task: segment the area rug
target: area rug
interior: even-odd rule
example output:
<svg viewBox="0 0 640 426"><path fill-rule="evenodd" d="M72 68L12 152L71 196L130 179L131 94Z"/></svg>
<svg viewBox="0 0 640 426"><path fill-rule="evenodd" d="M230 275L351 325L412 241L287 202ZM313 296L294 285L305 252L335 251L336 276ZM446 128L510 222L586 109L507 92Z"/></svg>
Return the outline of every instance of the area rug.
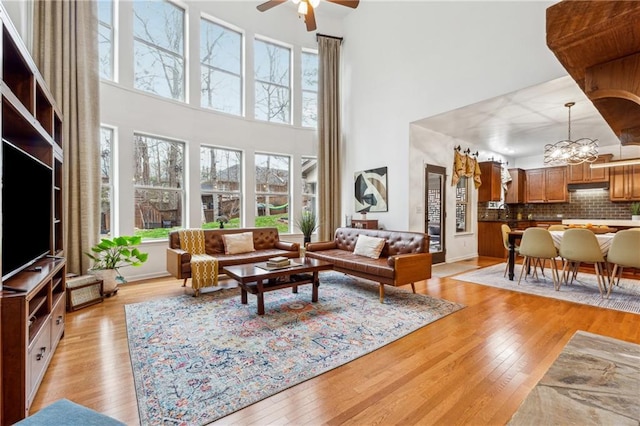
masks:
<svg viewBox="0 0 640 426"><path fill-rule="evenodd" d="M640 345L608 337L577 330L549 369L523 402L510 421L508 425L640 425Z"/></svg>
<svg viewBox="0 0 640 426"><path fill-rule="evenodd" d="M357 279L334 271L320 274L319 301L311 304L311 285L302 285L296 295L289 288L265 293L265 316L256 315L256 296L249 294L249 304L241 305L239 289L231 289L205 294L197 298L188 295L125 306L128 339L141 425L183 424L188 425L203 425L371 352L464 307L459 304L387 286L384 304L379 302L379 287L377 283Z"/></svg>
<svg viewBox="0 0 640 426"><path fill-rule="evenodd" d="M515 265L515 276L513 281L508 280L508 276L504 278L505 263L499 264L458 275L454 278L460 280L515 291L605 308L634 313L640 313L640 281L626 278L621 279L619 286L614 286L609 299L602 298L599 292L596 275L580 272L572 284L567 285L563 284L558 292L554 289L549 268L545 268L545 278L538 272L538 280L529 275L525 281L524 275L519 286L517 280L521 270L521 265Z"/></svg>
<svg viewBox="0 0 640 426"><path fill-rule="evenodd" d="M477 269L479 267L476 265L461 263L444 263L436 264L432 266L432 276L435 277L440 277L440 278L452 276L471 270Z"/></svg>

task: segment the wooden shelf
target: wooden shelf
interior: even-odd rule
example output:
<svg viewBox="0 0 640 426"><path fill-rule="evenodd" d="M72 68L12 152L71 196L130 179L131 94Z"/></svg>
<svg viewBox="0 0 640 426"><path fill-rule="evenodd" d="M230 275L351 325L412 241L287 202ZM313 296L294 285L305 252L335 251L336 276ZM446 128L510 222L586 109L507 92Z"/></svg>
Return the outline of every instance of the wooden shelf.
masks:
<svg viewBox="0 0 640 426"><path fill-rule="evenodd" d="M44 81L1 3L0 4L0 29L2 37L0 56L1 79L0 84L0 130L4 153L14 151L43 170L42 176L47 177L49 169L53 175L49 178L35 181L46 183L39 195L51 193L50 234L44 234L49 247L48 254L58 257L44 256L22 271L3 271L4 278L0 295L0 381L2 385L0 396L0 424L14 424L29 415L30 407L58 344L64 333L66 300L65 296L66 262L63 257L63 186L62 115ZM0 200L0 209L7 224L11 212L21 211L20 201ZM0 154L0 169L5 173L2 177L6 189L10 173ZM19 188L23 175L17 175L11 182ZM16 250L16 247L1 247L0 250ZM46 245L41 251L47 251Z"/></svg>

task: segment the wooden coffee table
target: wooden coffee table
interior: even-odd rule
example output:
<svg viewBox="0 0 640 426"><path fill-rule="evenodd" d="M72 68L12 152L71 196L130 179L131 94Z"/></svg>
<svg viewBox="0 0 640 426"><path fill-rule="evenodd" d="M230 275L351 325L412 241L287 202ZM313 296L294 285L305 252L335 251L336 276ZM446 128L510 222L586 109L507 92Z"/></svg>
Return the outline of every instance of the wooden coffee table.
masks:
<svg viewBox="0 0 640 426"><path fill-rule="evenodd" d="M228 266L223 268L223 272L238 282L241 289L241 304L248 304L248 298L247 293L255 294L257 298L257 315L264 315L264 293L290 287L295 294L299 285L312 284L312 302L317 302L319 282L318 271L329 270L334 267L331 263L316 259L306 258L303 259L291 259L291 265L283 268L268 270L263 268L267 262Z"/></svg>

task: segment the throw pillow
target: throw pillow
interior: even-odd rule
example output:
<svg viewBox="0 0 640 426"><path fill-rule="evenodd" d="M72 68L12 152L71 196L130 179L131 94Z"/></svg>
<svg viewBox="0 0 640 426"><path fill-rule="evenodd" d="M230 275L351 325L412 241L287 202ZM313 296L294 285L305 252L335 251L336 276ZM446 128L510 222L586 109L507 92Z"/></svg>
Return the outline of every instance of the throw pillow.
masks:
<svg viewBox="0 0 640 426"><path fill-rule="evenodd" d="M225 254L237 254L251 252L255 251L253 243L253 232L244 232L243 233L229 234L225 234L222 236L224 242Z"/></svg>
<svg viewBox="0 0 640 426"><path fill-rule="evenodd" d="M386 241L384 238L372 237L366 235L360 234L355 245L354 254L372 258L374 259L378 259L384 247Z"/></svg>

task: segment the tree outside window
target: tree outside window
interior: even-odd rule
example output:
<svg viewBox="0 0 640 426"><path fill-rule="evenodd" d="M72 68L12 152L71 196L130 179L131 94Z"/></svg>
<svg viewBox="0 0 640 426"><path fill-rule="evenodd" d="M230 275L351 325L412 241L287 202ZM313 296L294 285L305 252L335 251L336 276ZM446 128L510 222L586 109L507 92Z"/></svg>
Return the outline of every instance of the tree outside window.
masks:
<svg viewBox="0 0 640 426"><path fill-rule="evenodd" d="M469 214L470 210L469 201L469 178L461 176L456 186L456 233L470 232L469 225Z"/></svg>
<svg viewBox="0 0 640 426"><path fill-rule="evenodd" d="M113 19L114 11L114 3L110 0L101 0L97 2L98 10L98 25L99 55L99 70L101 78L107 80L114 80L114 23Z"/></svg>
<svg viewBox="0 0 640 426"><path fill-rule="evenodd" d="M134 173L135 207L135 233L146 238L167 238L169 231L173 228L184 227L183 218L184 182L184 152L185 148L184 143L136 134L134 140L135 169Z"/></svg>
<svg viewBox="0 0 640 426"><path fill-rule="evenodd" d="M185 13L183 9L167 1L148 1L136 0L133 5L134 17L134 88L172 99L185 101L185 60L184 56L185 44L184 39L185 26L184 21Z"/></svg>
<svg viewBox="0 0 640 426"><path fill-rule="evenodd" d="M201 106L223 112L236 115L242 115L242 34L226 27L203 18L200 20L201 26L200 56L201 68Z"/></svg>
<svg viewBox="0 0 640 426"><path fill-rule="evenodd" d="M289 124L291 123L291 79L290 75L291 63L291 49L268 42L256 39L254 44L255 88L255 118L259 120Z"/></svg>
<svg viewBox="0 0 640 426"><path fill-rule="evenodd" d="M203 146L200 149L200 185L203 221L203 228L214 228L218 227L231 228L241 228L242 172L242 152L233 150Z"/></svg>
<svg viewBox="0 0 640 426"><path fill-rule="evenodd" d="M113 183L111 178L113 157L114 129L102 126L100 129L100 141L101 153L100 166L101 178L100 231L101 237L107 238L111 236L113 219L112 210Z"/></svg>
<svg viewBox="0 0 640 426"><path fill-rule="evenodd" d="M301 68L302 76L301 82L302 86L302 126L317 128L317 122L318 80L318 54L312 52L302 51L302 64Z"/></svg>
<svg viewBox="0 0 640 426"><path fill-rule="evenodd" d="M279 232L284 233L290 232L289 225L289 216L290 210L289 206L290 196L290 157L267 154L262 154L256 153L255 158L256 198L256 211L255 227L277 227Z"/></svg>

